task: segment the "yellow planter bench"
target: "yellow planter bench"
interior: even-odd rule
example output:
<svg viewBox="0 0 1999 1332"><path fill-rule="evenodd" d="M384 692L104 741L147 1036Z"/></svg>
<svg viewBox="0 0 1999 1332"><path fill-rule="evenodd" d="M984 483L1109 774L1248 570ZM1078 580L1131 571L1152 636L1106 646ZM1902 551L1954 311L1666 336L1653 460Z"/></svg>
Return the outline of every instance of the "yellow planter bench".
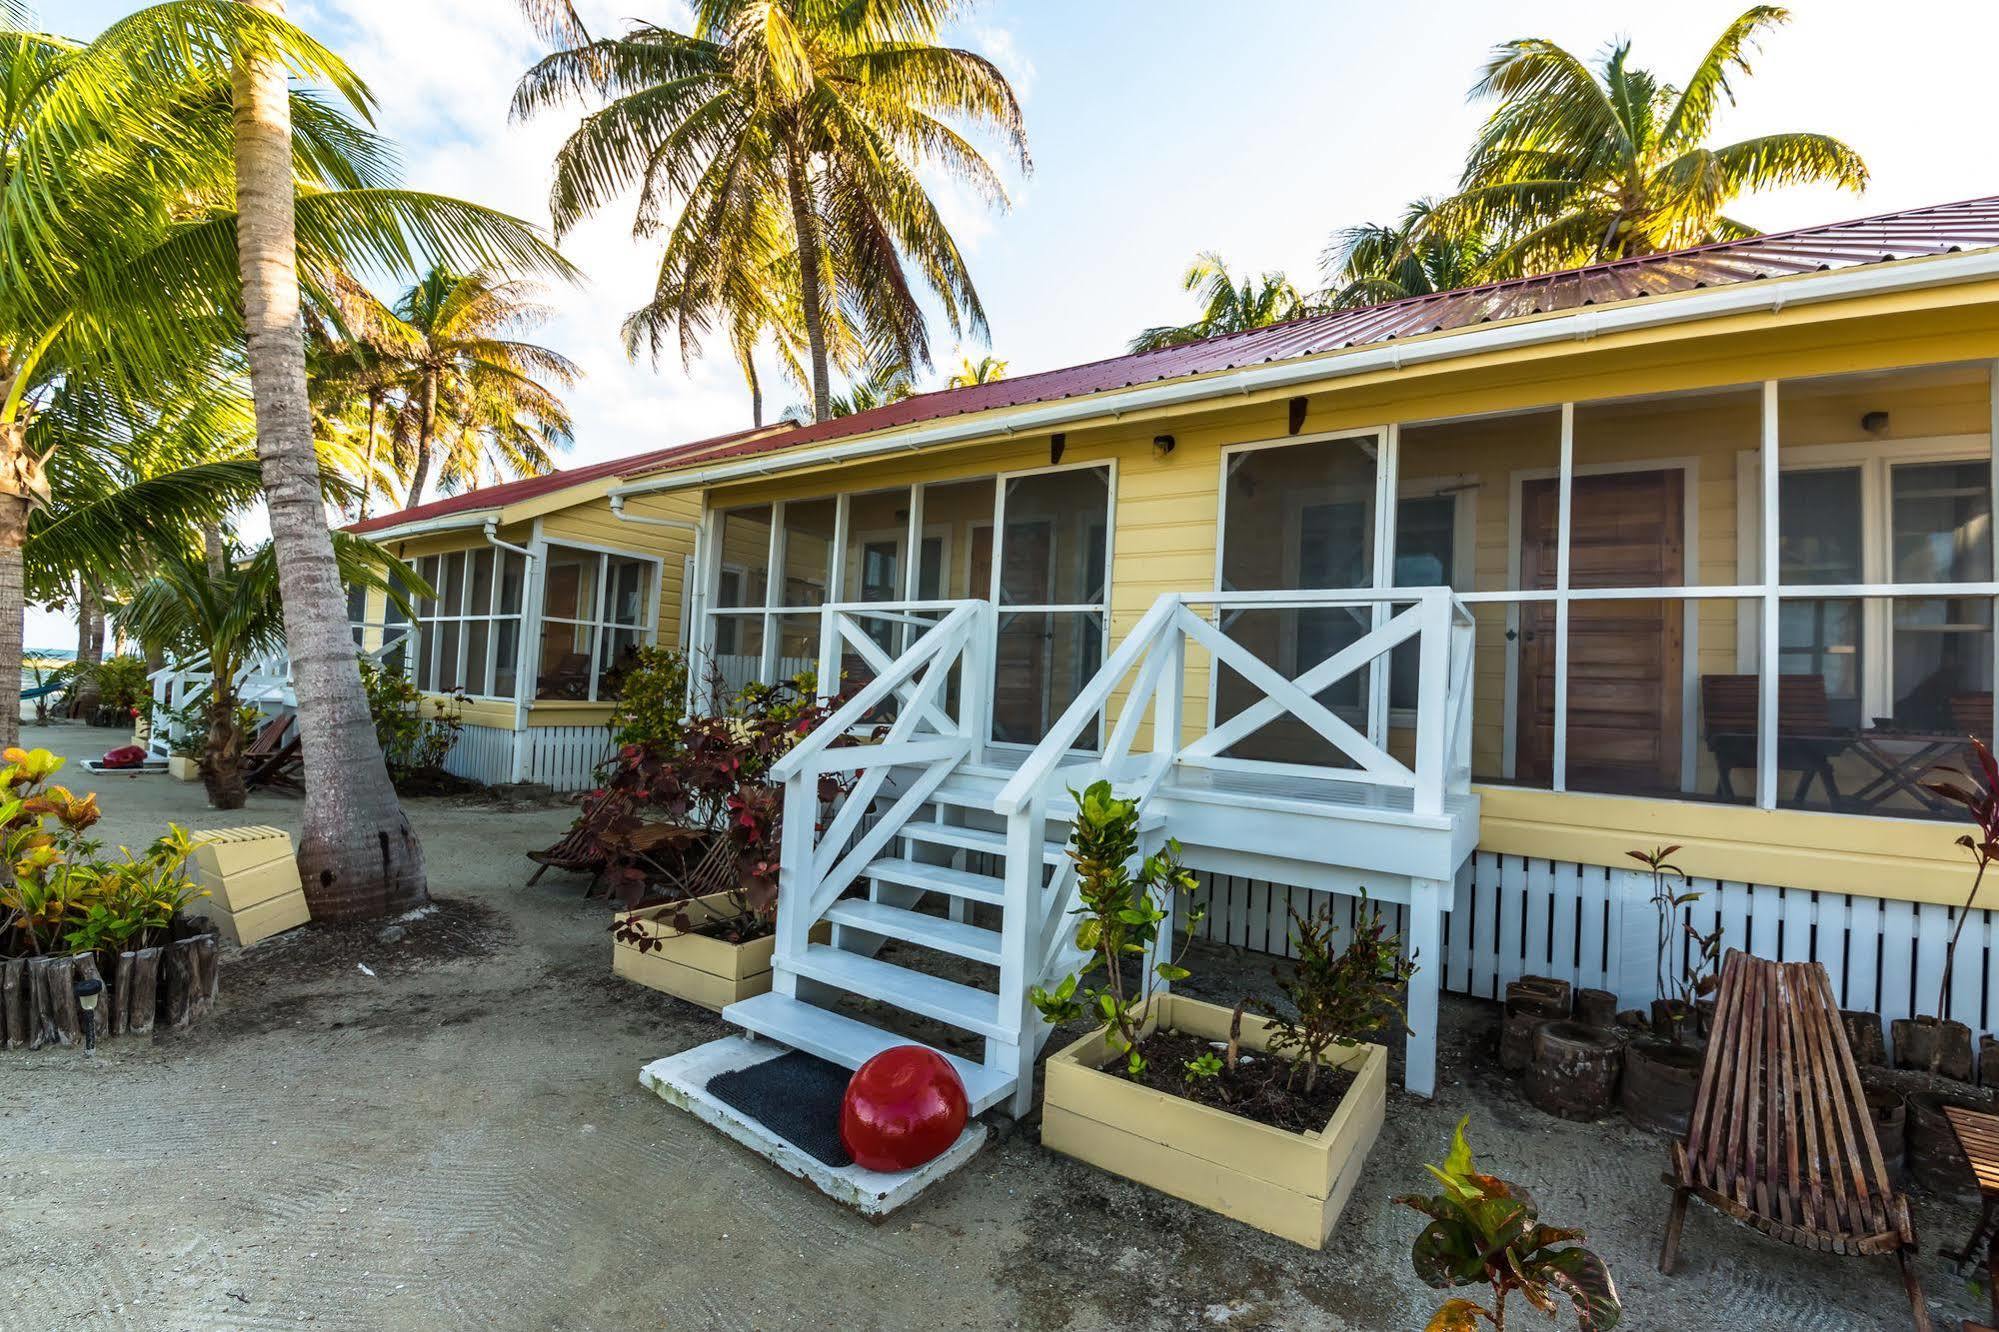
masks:
<svg viewBox="0 0 1999 1332"><path fill-rule="evenodd" d="M244 948L310 920L290 836L282 829L262 825L204 832L189 861L190 874L209 895L196 910L211 917L219 933Z"/></svg>
<svg viewBox="0 0 1999 1332"><path fill-rule="evenodd" d="M1322 1248L1337 1221L1383 1123L1388 1053L1379 1044L1329 1052L1328 1060L1353 1071L1356 1077L1324 1129L1308 1134L1290 1132L1139 1085L1118 1074L1099 1071L1110 1055L1102 1032L1081 1039L1047 1059L1042 1142L1054 1150L1311 1248ZM1233 1010L1169 993L1156 1006L1153 1025L1212 1040L1227 1040ZM1267 1023L1245 1014L1240 1046L1253 1050L1267 1049Z"/></svg>

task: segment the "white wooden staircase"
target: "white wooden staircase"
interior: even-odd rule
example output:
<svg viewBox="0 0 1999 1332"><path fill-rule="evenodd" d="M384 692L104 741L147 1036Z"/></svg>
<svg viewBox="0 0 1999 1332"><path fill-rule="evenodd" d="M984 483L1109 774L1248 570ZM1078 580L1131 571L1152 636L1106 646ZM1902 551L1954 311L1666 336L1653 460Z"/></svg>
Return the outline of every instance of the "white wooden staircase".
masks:
<svg viewBox="0 0 1999 1332"><path fill-rule="evenodd" d="M1072 970L1077 879L1065 849L1075 790L1103 777L1140 804L1143 851L1171 832L1194 867L1251 874L1410 904L1410 943L1435 958L1446 886L1476 841L1477 799L1469 793L1471 619L1442 588L1374 592L1166 595L1142 618L1032 753L987 745L996 635L994 608L984 601L846 604L822 607L820 680L837 681L842 660L858 654L874 678L772 770L786 791L772 991L725 1008L723 1017L752 1032L849 1068L909 1038L886 1026L909 1014L964 1034L946 1054L963 1079L975 1113L1006 1101L1016 1116L1032 1108L1033 1064L1049 1033L1027 994ZM1363 607L1375 628L1293 681L1259 661L1194 608L1205 605L1216 615L1234 604ZM1368 735L1318 702L1327 687L1358 671L1377 675L1385 702L1387 653L1417 638L1423 675L1412 767L1388 754L1385 720ZM1231 719L1186 739L1187 645L1192 642L1255 683L1263 697ZM1334 744L1354 767L1316 768L1227 757L1238 740L1288 713ZM1435 979L1410 995L1411 1022L1434 1041ZM893 659L861 622L888 620L911 642ZM1098 754L1076 749L1121 692L1114 723ZM1429 1090L1428 1044L1411 1039L1411 1085ZM880 739L853 741L885 712L894 715ZM852 785L822 804L821 780L832 775ZM826 943L811 937L821 921L832 926ZM1135 748L1149 718L1150 751Z"/></svg>

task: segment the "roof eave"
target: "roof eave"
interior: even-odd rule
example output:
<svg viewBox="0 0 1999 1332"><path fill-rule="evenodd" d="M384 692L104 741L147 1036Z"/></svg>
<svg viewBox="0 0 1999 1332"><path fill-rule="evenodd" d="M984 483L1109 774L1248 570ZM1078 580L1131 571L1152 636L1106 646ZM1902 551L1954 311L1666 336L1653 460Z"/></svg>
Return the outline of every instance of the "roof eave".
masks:
<svg viewBox="0 0 1999 1332"><path fill-rule="evenodd" d="M1092 393L1041 404L1000 408L700 467L696 466L614 486L609 493L618 497L690 489L832 463L1064 427L1084 420L1346 378L1378 370L1444 362L1502 350L1562 342L1866 295L1954 285L1999 277L1999 249L1985 249L1727 285L1452 329L1421 337L1341 348L1294 358Z"/></svg>

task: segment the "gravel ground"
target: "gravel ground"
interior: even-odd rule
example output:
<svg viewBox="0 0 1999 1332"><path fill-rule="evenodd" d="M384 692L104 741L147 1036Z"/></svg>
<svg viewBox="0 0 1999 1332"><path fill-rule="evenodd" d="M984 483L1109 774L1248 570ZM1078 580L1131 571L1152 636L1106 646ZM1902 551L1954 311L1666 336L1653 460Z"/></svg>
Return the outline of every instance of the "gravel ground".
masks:
<svg viewBox="0 0 1999 1332"><path fill-rule="evenodd" d="M1420 1328L1439 1298L1414 1280L1405 1255L1419 1219L1389 1200L1426 1183L1419 1163L1441 1158L1454 1121L1466 1114L1481 1162L1532 1189L1550 1220L1584 1227L1619 1279L1630 1329L1896 1329L1909 1321L1892 1262L1813 1255L1767 1241L1695 1207L1674 1278L1654 1268L1666 1203L1662 1144L1619 1123L1574 1126L1535 1113L1492 1068L1493 1008L1447 1000L1441 1095L1431 1104L1392 1094L1387 1125L1356 1195L1325 1251L1313 1254L1041 1150L1034 1122L1008 1127L960 1174L881 1225L857 1219L639 1088L641 1064L724 1033L714 1016L610 976L606 909L559 873L526 890L523 851L555 840L569 813L462 799L410 802L428 854L435 908L388 928L307 929L223 959L221 999L207 1021L182 1037L114 1041L92 1061L70 1053L0 1053L0 1329L387 1329ZM107 838L144 842L169 818L199 828L253 822L296 827L298 801L268 795L227 816L204 809L199 788L158 777L93 779L74 766L73 785L102 792ZM1966 1210L1919 1199L1924 1278L1942 1329L1984 1302L1934 1252L1970 1226ZM1219 948L1196 952L1194 992L1225 1000L1267 976L1267 960ZM115 733L64 727L29 732L28 739L80 759L116 744Z"/></svg>

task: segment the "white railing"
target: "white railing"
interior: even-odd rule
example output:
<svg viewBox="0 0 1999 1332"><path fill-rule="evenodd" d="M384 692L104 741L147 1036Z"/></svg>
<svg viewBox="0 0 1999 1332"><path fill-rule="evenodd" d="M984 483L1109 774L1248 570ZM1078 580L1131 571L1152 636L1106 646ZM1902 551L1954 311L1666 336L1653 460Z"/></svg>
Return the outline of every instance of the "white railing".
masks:
<svg viewBox="0 0 1999 1332"><path fill-rule="evenodd" d="M996 797L995 810L1008 819L1007 895L1010 910L1018 896L1037 932L1028 955L1042 981L1056 974L1070 945L1064 923L1076 905L1079 885L1072 865L1065 864L1044 889L1037 860L1016 852L1040 844L1053 796L1107 778L1143 811L1175 768L1203 768L1261 774L1305 774L1410 791L1411 814L1442 818L1448 796L1466 794L1470 786L1471 690L1475 621L1448 587L1367 591L1169 594L1159 597ZM1197 613L1196 606L1222 612L1364 609L1374 628L1292 680ZM1413 769L1388 751L1385 725L1372 735L1362 733L1315 697L1342 681L1386 669L1387 655L1413 638L1419 658ZM1193 644L1238 673L1260 692L1261 698L1190 739L1186 735L1187 648ZM1356 766L1330 774L1323 766L1229 757L1227 750L1286 714L1305 724ZM1129 678L1132 682L1100 756L1076 764L1073 747ZM1152 722L1152 753L1136 758L1132 747L1149 712Z"/></svg>
<svg viewBox="0 0 1999 1332"><path fill-rule="evenodd" d="M295 682L287 650L282 647L248 659L236 670L232 679L233 691L241 703L270 704L280 708L296 707ZM156 706L182 712L208 695L214 684L209 654L204 651L148 674L151 695ZM400 631L386 637L377 648L360 650L359 655L379 664L416 641L415 626L400 626ZM174 737L170 724L156 724L148 735L148 749L160 755L169 754Z"/></svg>
<svg viewBox="0 0 1999 1332"><path fill-rule="evenodd" d="M980 749L987 721L989 689L970 685L989 679L991 608L985 601L829 604L821 609L820 689L835 694L842 643L858 653L876 674L771 769L771 779L784 785L776 953L781 960L802 956L814 925L958 765ZM915 620L926 630L905 652L891 660L859 622L866 616L914 617L920 613L942 618ZM895 802L863 831L861 824L892 770L902 766L922 770L896 793ZM823 829L818 824L820 779L835 774L854 774L854 782ZM883 736L868 743L852 743L869 718L892 701L897 714ZM963 681L953 708L944 687L955 667Z"/></svg>

